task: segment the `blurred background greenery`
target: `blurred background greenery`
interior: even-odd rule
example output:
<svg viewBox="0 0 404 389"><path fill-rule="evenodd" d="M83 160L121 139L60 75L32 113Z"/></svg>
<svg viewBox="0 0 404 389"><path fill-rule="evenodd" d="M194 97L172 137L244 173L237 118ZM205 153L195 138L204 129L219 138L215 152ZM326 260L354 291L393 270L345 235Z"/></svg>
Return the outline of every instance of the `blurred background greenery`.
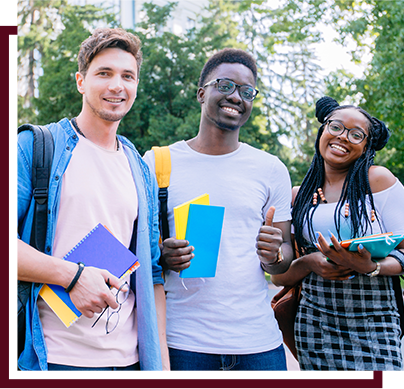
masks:
<svg viewBox="0 0 404 389"><path fill-rule="evenodd" d="M142 66L137 100L132 109L119 125L119 132L131 139L142 154L154 145L164 145L195 136L199 127L200 108L196 98L198 78L204 63L216 51L226 47L238 47L251 52L257 60L259 75L257 86L260 91L250 119L242 129L240 136L241 140L278 156L289 169L293 185L299 185L312 159L315 138L319 125L314 116L314 102L325 94L342 102L359 104L373 115L386 122L392 133L388 146L378 154L375 162L389 168L404 183L404 1L298 0L248 0L232 1L210 0L195 25L176 35L167 26L178 4L168 2L143 3L142 19L137 22L134 31L142 40L144 61ZM44 124L76 116L81 110L81 97L76 88L77 55L80 44L98 26L121 26L121 17L111 3L84 2L84 4L66 0L19 0L19 66L18 70L19 82L18 111L20 125L27 122ZM364 69L359 76L346 68L339 68L327 73L315 50L316 45L324 41L324 31L331 27L337 42L349 51L352 64ZM339 61L338 52L334 52L329 59Z"/></svg>

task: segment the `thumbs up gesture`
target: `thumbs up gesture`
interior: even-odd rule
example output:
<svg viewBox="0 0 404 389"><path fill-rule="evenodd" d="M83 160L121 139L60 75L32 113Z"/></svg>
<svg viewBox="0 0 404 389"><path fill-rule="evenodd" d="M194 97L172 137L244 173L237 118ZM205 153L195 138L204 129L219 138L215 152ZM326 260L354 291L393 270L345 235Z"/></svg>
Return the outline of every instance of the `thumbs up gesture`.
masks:
<svg viewBox="0 0 404 389"><path fill-rule="evenodd" d="M259 258L262 263L270 265L278 262L280 259L278 255L280 247L283 243L282 230L277 228L273 227L273 220L275 212L275 207L271 206L268 211L265 218L265 223L260 229L258 235L256 239L257 243L256 244L257 254Z"/></svg>
<svg viewBox="0 0 404 389"><path fill-rule="evenodd" d="M275 212L275 208L276 207L272 206L268 209L265 220L265 226L268 226L273 227L273 220Z"/></svg>

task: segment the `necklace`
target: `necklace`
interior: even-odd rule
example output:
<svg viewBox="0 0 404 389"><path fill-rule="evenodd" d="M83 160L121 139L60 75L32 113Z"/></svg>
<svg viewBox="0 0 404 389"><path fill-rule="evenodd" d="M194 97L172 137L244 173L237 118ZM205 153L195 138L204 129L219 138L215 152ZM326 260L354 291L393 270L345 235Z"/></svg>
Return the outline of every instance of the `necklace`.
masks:
<svg viewBox="0 0 404 389"><path fill-rule="evenodd" d="M317 205L318 201L318 194L320 197L321 201L323 201L323 203L327 203L327 201L322 189L323 188L319 188L314 192L313 196L313 200L312 202L314 206ZM349 215L349 205L348 200L345 205L344 215L347 219ZM371 211L371 222L373 223L376 219L375 211L373 208Z"/></svg>
<svg viewBox="0 0 404 389"><path fill-rule="evenodd" d="M85 138L87 138L86 137L82 131L80 129L77 123L76 117L75 117L71 119L71 122L78 133ZM116 135L116 139L117 151L119 151L119 142L117 137Z"/></svg>

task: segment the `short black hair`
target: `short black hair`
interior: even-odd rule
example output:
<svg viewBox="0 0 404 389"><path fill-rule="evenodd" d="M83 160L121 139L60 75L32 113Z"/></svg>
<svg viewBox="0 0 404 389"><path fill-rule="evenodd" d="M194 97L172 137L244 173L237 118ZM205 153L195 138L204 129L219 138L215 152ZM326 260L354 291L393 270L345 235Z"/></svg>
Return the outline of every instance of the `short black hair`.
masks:
<svg viewBox="0 0 404 389"><path fill-rule="evenodd" d="M254 78L255 83L257 79L257 69L256 62L252 55L243 50L239 49L230 48L226 48L221 50L215 54L207 61L202 70L200 76L198 86L203 87L207 81L207 77L211 74L213 70L223 63L239 63L249 68L252 71Z"/></svg>

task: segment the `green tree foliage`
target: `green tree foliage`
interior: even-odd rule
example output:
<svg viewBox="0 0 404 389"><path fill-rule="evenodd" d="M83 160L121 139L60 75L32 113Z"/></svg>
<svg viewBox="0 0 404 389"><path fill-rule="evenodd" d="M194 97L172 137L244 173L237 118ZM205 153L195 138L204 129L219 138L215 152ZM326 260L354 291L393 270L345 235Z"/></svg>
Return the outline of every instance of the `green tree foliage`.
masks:
<svg viewBox="0 0 404 389"><path fill-rule="evenodd" d="M200 106L196 99L197 86L200 72L207 58L207 52L220 48L220 40L215 37L207 39L208 34L202 36L200 31L193 29L189 31L183 36L176 35L164 29L176 3L170 3L165 6L160 7L152 3L145 3L146 18L137 25L136 33L142 41L142 48L144 60L142 65L137 98L132 109L122 121L119 127L119 132L133 141L142 154L155 145L166 145L182 139L186 139L195 136L199 128Z"/></svg>
<svg viewBox="0 0 404 389"><path fill-rule="evenodd" d="M359 62L365 50L369 50L373 55L362 79L355 79L350 75L340 73L332 75L328 80L328 86L331 96L338 98L344 95L359 96L359 103L374 116L384 121L391 130L392 135L386 148L379 153L376 162L386 166L404 183L404 30L404 4L403 0L387 1L368 0L364 1L346 1L336 1L334 5L334 21L340 26L341 42L352 38L356 44L356 48L352 53L353 59Z"/></svg>
<svg viewBox="0 0 404 389"><path fill-rule="evenodd" d="M24 89L19 96L18 100L19 116L20 122L26 122L36 115L32 103L37 85L37 81L41 70L40 62L40 58L45 55L52 41L60 31L60 15L63 11L66 4L66 0L18 0L18 7L19 28L18 41L18 77L20 85L24 85Z"/></svg>
<svg viewBox="0 0 404 389"><path fill-rule="evenodd" d="M386 149L379 153L376 162L385 165L404 181L404 57L404 1L348 0L282 0L276 3L260 0L242 0L238 1L212 0L209 6L209 18L201 19L198 26L179 37L167 31L166 25L176 4L171 2L162 8L152 3L145 4L146 18L136 29L143 43L144 62L141 70L138 97L133 108L120 125L120 132L133 140L142 153L154 145L163 145L195 136L199 128L200 107L196 99L197 84L202 67L211 54L224 47L238 47L248 50L256 57L259 70L257 86L260 91L250 119L240 132L240 140L279 156L288 165L294 185L300 183L312 158L318 125L314 117L314 102L321 96L325 84L329 94L339 101L346 100L359 103L373 115L385 121L392 131L392 137ZM77 115L81 108L81 95L77 92L74 75L77 70L77 55L80 44L98 25L118 26L114 15L107 10L90 5L80 6L69 5L66 0L19 0L19 79L26 88L19 98L19 122L45 123ZM362 79L357 79L342 69L323 79L311 45L321 39L320 22L332 23L340 34L340 40L343 45L350 39L357 43L352 53L353 60L359 63L369 49L373 57ZM283 134L293 141L293 149L283 147L279 140Z"/></svg>
<svg viewBox="0 0 404 389"><path fill-rule="evenodd" d="M275 6L269 1L243 1L239 6L238 12L241 22L240 33L238 39L246 44L247 49L253 52L261 72L260 88L262 96L262 105L261 110L267 120L266 131L269 135L261 148L279 156L288 166L293 184L299 184L303 178L311 161L314 150L314 141L317 128L313 113L314 101L322 94L323 84L319 71L321 70L314 53L313 44L319 41L321 36L317 26L323 14L323 6L321 1L310 2L297 0L284 0ZM293 150L281 146L279 140L282 135L292 140Z"/></svg>
<svg viewBox="0 0 404 389"><path fill-rule="evenodd" d="M368 71L364 80L358 80L358 90L363 94L365 102L364 107L375 116L386 122L393 133L386 151L382 156L386 165L390 169L404 182L404 1L375 1L372 13L374 18L372 29L376 37L372 60Z"/></svg>
<svg viewBox="0 0 404 389"><path fill-rule="evenodd" d="M21 2L20 18L21 18L19 37L19 68L23 69L23 64L27 57L36 60L29 66L33 69L40 69L42 75L38 76L34 75L26 81L20 78L20 82L28 85L32 84L32 91L28 96L19 96L19 123L29 122L34 123L47 123L60 120L63 116L70 117L77 115L81 109L81 96L76 89L75 80L75 74L77 70L77 56L81 42L89 36L92 30L101 23L116 26L115 15L107 10L91 5L80 6L67 4L66 0L29 0ZM38 81L37 90L38 98L34 93L35 88L34 81L37 77Z"/></svg>
<svg viewBox="0 0 404 389"><path fill-rule="evenodd" d="M145 3L146 18L135 27L143 45L144 61L142 66L137 99L132 109L122 121L118 131L133 141L142 153L156 145L168 144L195 136L199 129L200 107L196 97L198 79L203 65L212 54L224 47L239 47L251 52L257 60L259 71L257 86L260 91L250 119L240 132L240 140L277 155L291 168L295 181L301 180L311 156L312 102L317 97L319 81L316 77L317 68L309 44L319 39L311 30L322 13L311 7L305 7L302 0L285 0L281 7L272 9L267 1L259 0L244 0L235 2L212 0L209 7L209 17L200 19L198 26L179 36L169 32L166 26L176 3L171 3L161 7L151 3ZM55 10L62 26L41 56L43 74L39 79L39 97L34 99L32 105L38 116L31 116L31 122L44 123L78 115L82 101L74 83L74 75L77 70L76 60L80 42L86 38L98 23L114 26L112 15L96 7L87 5L83 7L64 5L62 14ZM278 141L282 134L295 137L296 157ZM51 8L55 0L46 0ZM300 160L296 163L291 162L295 158ZM282 45L283 51L278 50Z"/></svg>
<svg viewBox="0 0 404 389"><path fill-rule="evenodd" d="M39 123L47 123L57 121L64 117L75 117L81 110L82 100L81 96L77 90L75 80L75 74L78 70L77 65L77 58L79 49L81 44L101 22L106 23L112 26L116 26L115 15L103 9L90 5L82 6L70 5L65 7L63 14L61 16L61 21L64 27L63 31L59 34L42 58L43 75L39 78L39 98L33 101L34 106L38 113L36 120Z"/></svg>
<svg viewBox="0 0 404 389"><path fill-rule="evenodd" d="M279 142L276 135L270 130L270 122L266 114L265 99L260 64L257 57L255 47L255 32L253 29L252 34L244 28L250 28L251 24L254 20L256 8L262 5L263 0L246 0L234 2L230 2L225 0L212 0L208 7L209 17L202 19L203 26L200 32L201 37L209 36L216 40L220 36L221 47L217 48L230 47L244 49L252 54L257 60L258 73L257 88L261 91L255 100L252 112L249 121L240 129L240 141L247 143L255 147L278 154L283 147Z"/></svg>
<svg viewBox="0 0 404 389"><path fill-rule="evenodd" d="M132 110L122 121L118 132L133 140L141 153L149 149L154 145L167 145L179 140L191 138L198 133L200 118L200 106L196 98L200 73L207 59L215 52L225 47L246 47L236 40L239 34L239 23L233 20L239 6L228 2L212 2L209 17L201 20L201 27L188 30L184 36L175 35L164 28L176 4L172 3L160 7L152 3L145 3L146 18L137 27L136 32L143 43L144 62L142 66L137 100ZM266 120L262 110L262 94L255 102L251 118L241 131L240 140L262 149L276 142L266 127Z"/></svg>

